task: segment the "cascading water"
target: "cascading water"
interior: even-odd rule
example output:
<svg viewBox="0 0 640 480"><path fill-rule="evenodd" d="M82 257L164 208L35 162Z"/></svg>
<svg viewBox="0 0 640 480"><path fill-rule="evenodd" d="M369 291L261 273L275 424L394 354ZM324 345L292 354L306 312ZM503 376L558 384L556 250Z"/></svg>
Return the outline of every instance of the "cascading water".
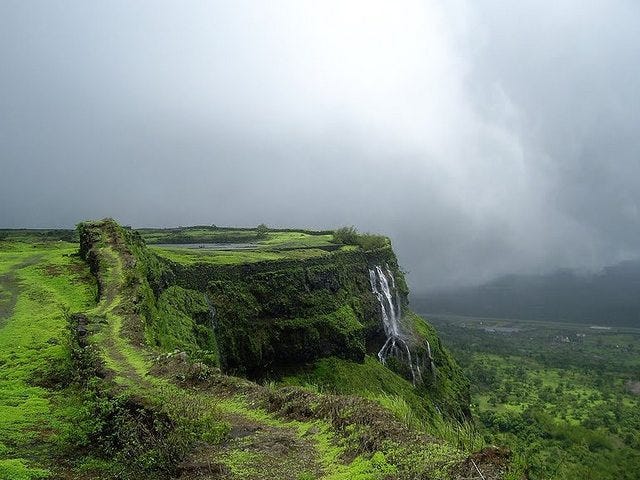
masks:
<svg viewBox="0 0 640 480"><path fill-rule="evenodd" d="M214 329L215 331L215 320L216 310L208 294L205 293L205 297L209 308L210 316L210 326L213 332Z"/></svg>
<svg viewBox="0 0 640 480"><path fill-rule="evenodd" d="M381 313L384 331L387 338L377 357L384 365L388 358L392 356L407 364L410 370L413 384L422 381L421 363L416 355L412 356L408 341L410 337L404 333L401 322L401 307L394 277L388 266L386 264L384 270L380 265L368 270L372 292L377 298L381 308ZM430 346L426 341L427 355L430 370L434 372Z"/></svg>

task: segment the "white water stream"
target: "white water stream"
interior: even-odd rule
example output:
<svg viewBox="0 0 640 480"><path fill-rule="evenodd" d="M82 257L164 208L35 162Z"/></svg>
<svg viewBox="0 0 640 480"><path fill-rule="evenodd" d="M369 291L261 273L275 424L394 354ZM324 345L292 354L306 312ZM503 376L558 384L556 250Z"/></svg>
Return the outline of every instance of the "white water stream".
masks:
<svg viewBox="0 0 640 480"><path fill-rule="evenodd" d="M213 332L215 329L215 320L216 310L208 294L206 292L205 295L206 301L207 303L209 308L210 318L210 327Z"/></svg>
<svg viewBox="0 0 640 480"><path fill-rule="evenodd" d="M379 265L369 270L371 288L381 306L381 313L384 331L387 338L377 357L384 365L388 358L392 356L407 364L410 370L413 384L422 381L422 374L419 359L412 355L408 342L410 337L403 332L401 321L402 316L400 302L393 275L387 264L384 269ZM426 342L429 367L433 372L433 366L430 345Z"/></svg>

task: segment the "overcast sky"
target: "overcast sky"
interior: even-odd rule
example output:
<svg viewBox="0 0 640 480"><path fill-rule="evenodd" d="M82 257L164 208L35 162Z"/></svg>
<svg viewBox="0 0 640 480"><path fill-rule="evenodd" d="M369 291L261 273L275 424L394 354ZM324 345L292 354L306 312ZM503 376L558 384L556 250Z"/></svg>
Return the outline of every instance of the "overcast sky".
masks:
<svg viewBox="0 0 640 480"><path fill-rule="evenodd" d="M445 285L477 282L508 272L539 272L558 267L593 268L640 255L640 3L636 1L374 1L108 1L5 1L0 2L0 227L72 226L82 219L110 216L132 226L169 226L195 224L332 227L346 224L391 236L414 291Z"/></svg>

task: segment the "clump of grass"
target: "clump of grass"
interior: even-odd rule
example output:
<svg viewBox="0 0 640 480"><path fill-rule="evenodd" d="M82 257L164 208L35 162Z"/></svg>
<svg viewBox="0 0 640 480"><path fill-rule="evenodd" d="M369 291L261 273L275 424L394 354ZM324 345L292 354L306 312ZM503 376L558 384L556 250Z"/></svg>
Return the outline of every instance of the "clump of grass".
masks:
<svg viewBox="0 0 640 480"><path fill-rule="evenodd" d="M382 394L371 397L385 408L390 411L407 427L421 431L427 431L428 427L427 422L416 414L413 408L409 405L405 399L397 395L391 395L384 393Z"/></svg>
<svg viewBox="0 0 640 480"><path fill-rule="evenodd" d="M429 421L417 415L412 407L408 404L404 398L394 395L383 394L374 397L382 406L390 411L407 427L433 436L445 441L449 444L467 453L477 451L484 447L485 443L483 437L471 421L465 422L458 422L454 420L446 420L440 417L433 418Z"/></svg>
<svg viewBox="0 0 640 480"><path fill-rule="evenodd" d="M0 460L0 479L13 480L34 480L47 478L51 476L51 472L46 469L30 467L24 459L10 459L8 460Z"/></svg>
<svg viewBox="0 0 640 480"><path fill-rule="evenodd" d="M80 465L81 469L89 471L101 470L114 477L123 479L154 478L173 475L177 466L198 443L218 444L230 430L229 424L220 420L219 411L210 398L173 388L156 391L157 397L152 400L125 394L114 397L102 389L103 385L97 380L89 386L84 399L84 418L79 418L81 424L89 427L84 436L83 446L90 446L94 455Z"/></svg>
<svg viewBox="0 0 640 480"><path fill-rule="evenodd" d="M472 421L465 422L449 421L442 420L427 428L427 432L446 441L450 444L455 446L467 454L481 450L486 444L485 440L475 425Z"/></svg>

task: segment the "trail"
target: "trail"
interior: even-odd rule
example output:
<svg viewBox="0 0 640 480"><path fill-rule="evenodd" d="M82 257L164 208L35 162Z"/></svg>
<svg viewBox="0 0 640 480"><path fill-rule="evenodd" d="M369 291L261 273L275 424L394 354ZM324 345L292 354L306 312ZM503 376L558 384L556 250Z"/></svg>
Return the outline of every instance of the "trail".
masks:
<svg viewBox="0 0 640 480"><path fill-rule="evenodd" d="M197 479L202 480L224 479L235 480L269 480L273 479L296 480L303 478L325 479L324 469L318 447L319 443L316 438L319 429L313 427L307 428L301 422L285 422L277 419L258 409L254 409L236 400L218 402L217 408L220 412L222 419L230 424L231 429L225 440L221 444L204 446L195 451L181 466L180 479L185 480Z"/></svg>
<svg viewBox="0 0 640 480"><path fill-rule="evenodd" d="M152 386L147 374L151 364L146 353L129 343L122 334L123 314L121 310L122 294L124 287L123 260L119 254L111 247L103 247L102 252L106 266L102 275L102 282L103 290L97 307L87 314L92 317L105 320L106 324L96 336L103 353L106 366L116 374L116 383L126 383L137 388Z"/></svg>

